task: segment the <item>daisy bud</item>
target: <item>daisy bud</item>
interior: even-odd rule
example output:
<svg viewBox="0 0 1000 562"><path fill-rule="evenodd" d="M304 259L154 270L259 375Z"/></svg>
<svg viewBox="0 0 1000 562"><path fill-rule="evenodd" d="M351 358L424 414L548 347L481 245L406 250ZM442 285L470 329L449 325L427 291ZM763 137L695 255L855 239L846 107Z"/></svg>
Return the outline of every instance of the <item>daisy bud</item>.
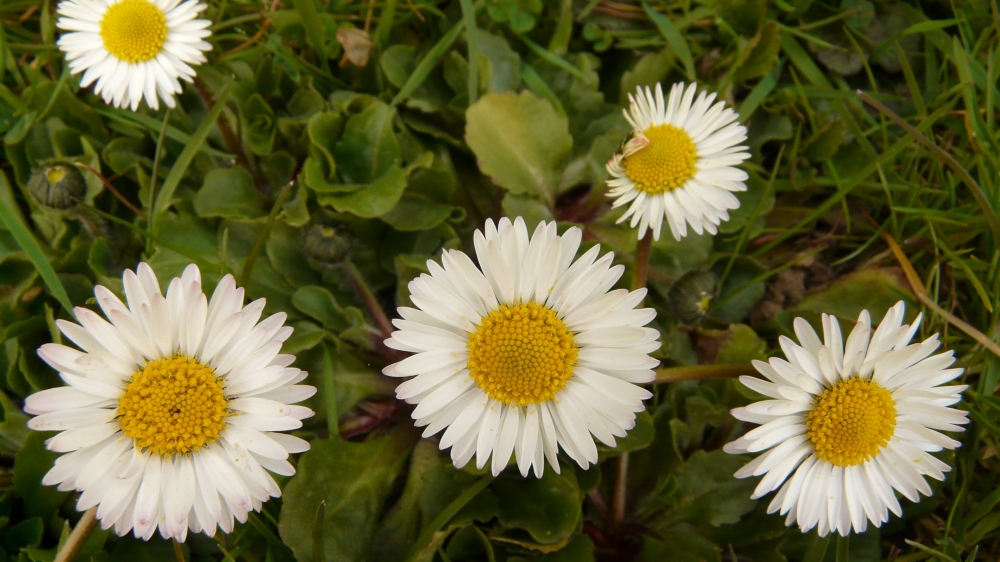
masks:
<svg viewBox="0 0 1000 562"><path fill-rule="evenodd" d="M33 170L28 183L28 190L37 201L46 207L63 210L73 207L86 193L86 183L81 173L72 163L56 161L48 163Z"/></svg>

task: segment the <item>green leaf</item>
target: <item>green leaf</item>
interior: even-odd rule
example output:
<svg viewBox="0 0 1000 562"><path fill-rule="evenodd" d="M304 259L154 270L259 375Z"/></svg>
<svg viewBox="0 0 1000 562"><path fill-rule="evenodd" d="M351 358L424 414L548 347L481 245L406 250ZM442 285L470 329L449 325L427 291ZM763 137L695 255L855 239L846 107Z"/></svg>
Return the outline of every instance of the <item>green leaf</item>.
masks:
<svg viewBox="0 0 1000 562"><path fill-rule="evenodd" d="M694 524L708 524L714 526L725 524L737 523L741 516L751 511L757 503L749 497L757 484L751 479L737 479L732 475L747 462L747 458L728 454L721 450L709 452L698 450L686 462L678 479L677 490L677 507L667 518L671 521L684 521Z"/></svg>
<svg viewBox="0 0 1000 562"><path fill-rule="evenodd" d="M393 129L393 121L396 114L394 109L380 101L375 101L359 113L351 116L346 123L343 134L333 151L341 175L346 182L356 184L364 184L371 183L382 177L396 166L401 158L400 146Z"/></svg>
<svg viewBox="0 0 1000 562"><path fill-rule="evenodd" d="M893 305L902 299L913 302L913 298L908 288L894 272L881 269L871 269L861 271L836 281L826 289L806 296L794 308L794 312L804 312L827 313L848 321L855 321L862 310L867 309L870 313L873 324L877 323ZM915 314L912 310L908 310L908 315Z"/></svg>
<svg viewBox="0 0 1000 562"><path fill-rule="evenodd" d="M504 197L502 203L502 207L506 215L511 218L520 217L524 219L529 232L533 232L538 223L544 221L550 221L555 220L549 208L543 201L535 197L528 195L519 195L512 193L507 193Z"/></svg>
<svg viewBox="0 0 1000 562"><path fill-rule="evenodd" d="M652 417L647 411L643 410L636 415L635 426L630 430L624 438L618 438L616 441L616 447L612 448L606 446L602 444L598 444L598 450L602 460L628 452L644 449L652 443L655 437L655 430Z"/></svg>
<svg viewBox="0 0 1000 562"><path fill-rule="evenodd" d="M450 217L456 208L450 205L438 203L417 195L404 195L392 210L379 217L397 230L404 231L421 231L430 229L439 225Z"/></svg>
<svg viewBox="0 0 1000 562"><path fill-rule="evenodd" d="M766 22L757 32L755 36L751 39L743 53L741 53L734 79L738 81L743 81L762 77L770 73L778 62L778 55L781 49L781 40L777 24L773 22Z"/></svg>
<svg viewBox="0 0 1000 562"><path fill-rule="evenodd" d="M410 463L405 486L401 497L385 517L376 534L373 551L372 559L387 562L395 562L404 560L409 548L417 539L421 526L420 500L425 486L425 476L429 470L440 462L437 446L429 440L420 440L414 449Z"/></svg>
<svg viewBox="0 0 1000 562"><path fill-rule="evenodd" d="M652 20L668 43L673 50L676 57L681 61L684 66L687 79L692 82L696 80L696 76L693 58L687 41L677 28L673 21L662 14L653 10L646 2L643 2L643 8L648 17Z"/></svg>
<svg viewBox="0 0 1000 562"><path fill-rule="evenodd" d="M843 143L845 136L845 131L846 127L843 121L839 119L835 119L826 123L804 143L802 154L814 162L821 162L832 157Z"/></svg>
<svg viewBox="0 0 1000 562"><path fill-rule="evenodd" d="M327 58L325 38L325 29L315 4L313 0L293 0L293 4L301 16L301 20L302 24L305 29L308 42L316 53L323 67L327 66Z"/></svg>
<svg viewBox="0 0 1000 562"><path fill-rule="evenodd" d="M375 525L393 483L417 436L412 429L403 427L384 437L360 443L338 440L313 440L309 451L300 456L297 473L285 487L278 527L282 538L301 562L321 562L313 560L313 524L319 503L326 502L322 524L326 559L347 562L367 560L372 547Z"/></svg>
<svg viewBox="0 0 1000 562"><path fill-rule="evenodd" d="M373 218L378 217L388 212L398 204L407 184L406 179L407 171L396 164L383 175L368 185L361 185L356 191L344 195L332 194L322 194L316 197L320 204L330 206L340 212L348 212L363 218Z"/></svg>
<svg viewBox="0 0 1000 562"><path fill-rule="evenodd" d="M767 12L767 0L720 0L717 7L719 16L737 32L746 36L753 36L757 31Z"/></svg>
<svg viewBox="0 0 1000 562"><path fill-rule="evenodd" d="M45 255L39 243L24 222L16 203L5 173L0 172L0 226L4 226L10 233L34 265L51 293L63 307L67 313L72 314L73 307L64 287L58 276Z"/></svg>
<svg viewBox="0 0 1000 562"><path fill-rule="evenodd" d="M552 206L564 162L572 149L573 140L568 131L568 119L560 116L549 102L529 92L517 94L487 94L467 110L466 140L480 162L480 168L498 184L512 193L534 195Z"/></svg>
<svg viewBox="0 0 1000 562"><path fill-rule="evenodd" d="M520 529L526 531L537 542L544 545L554 544L567 539L577 527L581 516L581 504L578 485L575 472L567 465L559 475L553 470L546 470L541 478L525 478L513 473L502 474L493 484L491 489L500 501L499 521L502 530Z"/></svg>
<svg viewBox="0 0 1000 562"><path fill-rule="evenodd" d="M261 95L255 93L243 104L242 115L244 123L243 130L244 140L255 155L266 156L272 151L277 130L274 111Z"/></svg>
<svg viewBox="0 0 1000 562"><path fill-rule="evenodd" d="M503 37L477 29L472 35L477 46L478 57L479 84L484 85L487 93L500 93L518 90L521 82L521 61L520 57ZM470 72L473 70L470 64Z"/></svg>
<svg viewBox="0 0 1000 562"><path fill-rule="evenodd" d="M641 562L721 562L721 552L718 546L690 530L677 530L658 533L657 538L644 537Z"/></svg>
<svg viewBox="0 0 1000 562"><path fill-rule="evenodd" d="M60 455L46 449L44 441L52 434L47 435L39 432L31 432L20 451L16 455L14 463L14 486L20 496L26 499L25 508L27 517L41 517L47 521L59 507L66 499L70 492L62 492L53 486L44 486L41 482L45 474L52 468L55 461Z"/></svg>
<svg viewBox="0 0 1000 562"><path fill-rule="evenodd" d="M203 119L194 133L191 137L191 141L185 147L173 164L168 175L159 191L152 211L150 231L155 235L159 234L158 218L173 202L174 194L195 155L206 140L209 133L225 106L225 102L229 95L230 85L228 84L219 92L214 106Z"/></svg>
<svg viewBox="0 0 1000 562"><path fill-rule="evenodd" d="M718 364L747 364L754 360L766 360L767 356L765 352L767 344L753 329L744 324L733 324L725 333L715 360Z"/></svg>
<svg viewBox="0 0 1000 562"><path fill-rule="evenodd" d="M205 177L204 182L194 199L194 211L202 218L218 217L229 218L257 218L266 214L266 200L254 189L252 177L248 171L239 166L211 170Z"/></svg>
<svg viewBox="0 0 1000 562"><path fill-rule="evenodd" d="M318 321L328 329L339 335L351 330L356 330L364 325L364 319L359 309L355 307L342 307L328 289L318 286L305 286L296 290L292 297L292 303L295 308Z"/></svg>

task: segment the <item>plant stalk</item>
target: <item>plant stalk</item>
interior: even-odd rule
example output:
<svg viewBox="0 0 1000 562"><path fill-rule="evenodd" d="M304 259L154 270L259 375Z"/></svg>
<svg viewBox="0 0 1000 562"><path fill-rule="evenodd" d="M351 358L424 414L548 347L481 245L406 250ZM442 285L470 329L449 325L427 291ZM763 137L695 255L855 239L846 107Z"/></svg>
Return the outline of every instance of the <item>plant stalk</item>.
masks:
<svg viewBox="0 0 1000 562"><path fill-rule="evenodd" d="M56 555L53 562L71 562L79 552L96 525L96 506L85 511L81 518L70 534L66 542Z"/></svg>

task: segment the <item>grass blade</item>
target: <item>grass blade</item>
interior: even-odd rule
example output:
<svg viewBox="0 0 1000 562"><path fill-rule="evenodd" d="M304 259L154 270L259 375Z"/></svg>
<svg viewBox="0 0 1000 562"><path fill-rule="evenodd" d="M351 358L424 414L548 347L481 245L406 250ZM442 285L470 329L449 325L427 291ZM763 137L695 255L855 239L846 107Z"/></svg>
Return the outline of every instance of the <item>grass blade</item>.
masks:
<svg viewBox="0 0 1000 562"><path fill-rule="evenodd" d="M958 175L967 186L981 208L993 234L994 243L1000 244L1000 221L987 196L977 182L961 164L955 160L953 156L933 142L916 128L911 125L898 115L883 104L862 91L858 89L857 94L865 103L873 107L889 118L935 155Z"/></svg>
<svg viewBox="0 0 1000 562"><path fill-rule="evenodd" d="M163 213L169 206L174 194L196 153L200 150L200 146L205 143L211 128L219 117L224 107L229 94L232 81L221 90L214 106L192 135L190 140L176 160L163 184L154 204L150 219L155 227L159 215ZM150 228L153 235L157 234L156 228Z"/></svg>
<svg viewBox="0 0 1000 562"><path fill-rule="evenodd" d="M648 16L656 25L660 32L670 45L684 66L686 76L689 81L696 81L696 76L693 58L691 54L690 49L686 41L672 21L662 14L653 10L645 1L642 6Z"/></svg>
<svg viewBox="0 0 1000 562"><path fill-rule="evenodd" d="M411 562L415 561L422 550L429 545L435 532L442 528L463 507L491 483L495 479L492 475L486 474L464 491L456 498L424 528L414 545L414 549L407 559Z"/></svg>
<svg viewBox="0 0 1000 562"><path fill-rule="evenodd" d="M443 56L451 47L466 25L465 20L459 20L428 52L418 64L389 105L394 107L410 96L424 82Z"/></svg>
<svg viewBox="0 0 1000 562"><path fill-rule="evenodd" d="M42 278L49 290L67 312L72 316L73 307L66 291L57 274L49 262L40 244L30 231L17 208L5 174L0 173L0 225L4 225L31 261Z"/></svg>
<svg viewBox="0 0 1000 562"><path fill-rule="evenodd" d="M322 21L319 15L313 0L293 0L293 4L295 8L300 14L306 34L307 41L316 53L323 68L328 68L328 62L325 47L325 33Z"/></svg>

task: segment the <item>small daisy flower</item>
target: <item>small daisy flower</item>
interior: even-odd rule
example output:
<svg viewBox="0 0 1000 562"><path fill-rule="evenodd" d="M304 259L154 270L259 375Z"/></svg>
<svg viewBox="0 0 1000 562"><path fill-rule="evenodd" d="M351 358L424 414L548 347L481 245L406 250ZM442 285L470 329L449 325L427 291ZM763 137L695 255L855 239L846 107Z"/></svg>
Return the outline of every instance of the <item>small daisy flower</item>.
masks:
<svg viewBox="0 0 1000 562"><path fill-rule="evenodd" d="M65 54L73 75L83 72L81 87L87 87L96 81L95 93L101 95L106 103L122 108L129 106L135 111L143 98L152 109L159 109L158 95L171 108L175 106L174 94L182 91L179 79L191 82L196 73L191 66L207 62L203 52L211 50L211 45L203 40L210 35L210 21L196 18L207 6L195 0L116 0L64 0L58 4L57 11L60 16L56 24L58 28L68 32L59 37L58 46Z"/></svg>
<svg viewBox="0 0 1000 562"><path fill-rule="evenodd" d="M623 265L612 266L613 253L599 257L600 247L595 246L574 261L583 234L575 226L560 237L554 223L540 223L530 238L523 219L502 219L497 226L489 219L483 232L476 230L474 241L479 267L462 251L445 251L441 264L429 259L429 272L410 282L409 289L417 309L403 307L387 346L415 354L384 369L386 376L415 377L397 386L397 397L417 406L412 415L427 437L443 432L439 445L442 450L450 447L454 465L463 468L475 454L477 468L483 468L492 454L492 474L500 474L514 454L520 473L526 477L532 467L537 478L543 474L545 458L557 473L559 447L584 469L599 459L593 437L611 447L635 425L635 416L651 393L635 385L652 381L657 361L647 355L660 347L657 330L643 327L656 317L653 309L637 309L647 291L610 290L624 272Z"/></svg>
<svg viewBox="0 0 1000 562"><path fill-rule="evenodd" d="M617 220L618 224L630 218L630 227L637 227L640 240L650 228L658 241L664 217L675 239L679 240L687 235L687 224L698 234L705 232L716 234L718 225L729 218L728 211L739 207L740 203L732 192L746 191L747 173L735 167L750 157L746 146L739 146L747 137L747 129L736 121L740 116L721 101L713 105L716 95L701 91L696 100L697 85L678 83L673 86L668 99L664 99L660 83L654 90L639 88L635 96L629 94L630 108L623 113L633 128L631 136L607 164L609 196L614 198L613 208L629 205L627 211Z"/></svg>
<svg viewBox="0 0 1000 562"><path fill-rule="evenodd" d="M888 510L899 516L902 510L893 490L914 502L933 493L923 476L941 480L950 467L928 453L961 446L939 431L964 431L968 412L947 407L959 402L966 385L938 386L957 378L964 370L950 367L955 361L952 351L934 355L940 344L935 334L921 343L909 344L919 325L920 317L911 325L903 324L904 305L902 301L888 311L880 326L872 333L869 313L864 311L844 344L836 318L822 314L824 337L822 342L807 322L799 317L793 322L799 345L782 335L780 343L788 361L772 357L769 364L755 360L754 366L768 381L746 376L740 378L744 385L771 398L731 411L735 418L761 425L724 448L734 454L765 452L738 471L735 477L763 476L752 497L756 499L778 489L767 511L785 514L788 526L797 522L803 533L817 527L821 537L833 531L843 535L866 530L869 520L876 528L888 520Z"/></svg>
<svg viewBox="0 0 1000 562"><path fill-rule="evenodd" d="M309 450L307 441L280 432L298 428L313 412L306 407L291 405L313 396L315 387L298 384L307 374L290 366L295 356L278 354L293 328L283 326L286 315L280 312L259 322L265 299L243 306L244 290L228 275L220 281L210 301L202 291L199 268L191 264L162 294L152 269L143 262L135 272L127 270L123 277L127 306L104 286L96 286L95 297L108 320L84 307L74 309L79 324L57 320L61 332L84 351L57 344L43 344L38 353L69 385L39 392L26 398L25 411L36 416L27 425L33 430L62 432L47 441L48 449L63 454L43 479L43 484L82 492L76 506L81 512L95 506L103 528L149 540L157 528L163 537L184 541L189 530L214 535L216 527L231 533L235 519L245 523L249 511L260 511L263 502L282 493L268 471L287 476L295 473L288 454Z"/></svg>

